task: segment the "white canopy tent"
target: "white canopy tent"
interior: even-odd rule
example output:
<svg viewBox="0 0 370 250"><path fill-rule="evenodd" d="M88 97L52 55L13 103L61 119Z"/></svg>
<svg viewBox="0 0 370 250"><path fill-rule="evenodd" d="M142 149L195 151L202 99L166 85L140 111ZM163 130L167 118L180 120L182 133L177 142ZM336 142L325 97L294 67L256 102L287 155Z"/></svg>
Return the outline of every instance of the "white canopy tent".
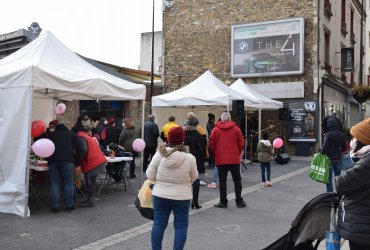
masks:
<svg viewBox="0 0 370 250"><path fill-rule="evenodd" d="M55 105L58 100L143 100L143 106L142 114L144 118L144 103L146 90L144 85L136 84L111 75L96 68L82 59L64 45L50 32L44 32L42 35L18 51L0 60L0 212L13 213L24 217L29 216L28 201L28 189L29 159L31 139L31 122L36 119L47 121L55 117L54 110Z"/></svg>
<svg viewBox="0 0 370 250"><path fill-rule="evenodd" d="M260 139L261 137L261 110L273 110L278 109L283 107L283 103L282 102L273 100L258 93L252 89L246 84L245 84L243 80L239 78L239 79L235 81L231 86L230 84L230 88L236 91L245 96L245 100L251 100L255 103L250 104L247 102L244 103L244 106L248 108L258 109L259 114L258 117L259 124L258 127L258 135ZM247 131L247 116L246 119L245 131Z"/></svg>
<svg viewBox="0 0 370 250"><path fill-rule="evenodd" d="M243 100L246 98L236 91L231 89L217 78L209 71L206 72L189 84L175 91L161 95L152 97L152 105L153 113L156 117L156 121L160 128L168 121L168 117L172 115L176 117L176 122L181 126L185 120L186 114L191 111L195 112L200 123L204 128L208 119L207 114L210 112L215 114L217 119L225 110L229 112L229 107L232 100ZM252 102L247 101L246 103L252 104Z"/></svg>

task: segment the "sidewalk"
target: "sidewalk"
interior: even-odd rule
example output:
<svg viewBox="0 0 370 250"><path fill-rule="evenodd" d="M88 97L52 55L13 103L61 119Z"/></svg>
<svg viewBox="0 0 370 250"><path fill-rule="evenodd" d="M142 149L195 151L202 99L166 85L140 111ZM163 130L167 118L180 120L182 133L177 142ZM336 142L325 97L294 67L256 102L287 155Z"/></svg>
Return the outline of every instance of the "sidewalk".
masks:
<svg viewBox="0 0 370 250"><path fill-rule="evenodd" d="M326 187L310 180L307 176L308 167L311 157L293 157L287 165L280 165L272 164L272 177L273 187L269 188L261 186L259 164L248 164L247 176L243 180L243 198L247 201L248 207L241 209L236 208L233 198L233 185L230 174L228 180L229 206L226 210L212 207L218 200L220 190L205 187L201 187L200 196L201 209L190 211L190 220L188 238L185 249L200 250L204 249L221 250L230 249L257 250L266 247L290 230L290 224L300 209L311 199L324 191ZM72 212L61 212L57 214L50 213L49 201L48 197L43 197L43 204L38 211L32 210L30 218L24 219L14 215L0 213L1 226L0 231L1 237L0 241L1 249L19 249L23 250L42 249L64 250L69 249L87 249L91 250L104 249L113 250L118 249L133 250L150 249L150 240L151 222L140 216L133 203L137 194L137 185L138 177L136 180L130 179L132 188L124 191L101 194L94 208L78 208ZM173 227L171 223L167 228L163 244L163 249L172 249L173 233ZM207 168L206 182L210 182L213 170Z"/></svg>

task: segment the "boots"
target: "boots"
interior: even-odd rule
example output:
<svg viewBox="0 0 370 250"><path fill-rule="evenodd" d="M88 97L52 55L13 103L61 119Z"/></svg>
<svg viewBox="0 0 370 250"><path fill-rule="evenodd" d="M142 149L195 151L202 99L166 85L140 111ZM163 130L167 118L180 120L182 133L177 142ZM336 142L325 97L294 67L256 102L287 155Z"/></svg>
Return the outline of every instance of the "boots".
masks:
<svg viewBox="0 0 370 250"><path fill-rule="evenodd" d="M194 209L199 209L202 207L199 204L198 200L199 194L200 184L200 180L198 179L192 184L193 190L193 199L191 204L191 208L193 209L196 208Z"/></svg>
<svg viewBox="0 0 370 250"><path fill-rule="evenodd" d="M90 198L92 197L88 198L80 203L80 207L94 207L94 198Z"/></svg>

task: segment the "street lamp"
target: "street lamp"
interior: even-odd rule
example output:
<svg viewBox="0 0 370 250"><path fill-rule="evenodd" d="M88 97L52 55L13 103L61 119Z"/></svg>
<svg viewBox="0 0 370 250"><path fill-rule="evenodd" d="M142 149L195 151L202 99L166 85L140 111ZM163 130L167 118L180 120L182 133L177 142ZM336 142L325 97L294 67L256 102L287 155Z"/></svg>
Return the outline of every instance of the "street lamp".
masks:
<svg viewBox="0 0 370 250"><path fill-rule="evenodd" d="M153 0L152 20L152 39L151 63L151 71L150 90L150 101L149 99L150 105L150 113L152 113L152 100L154 84L154 26L155 8L155 0ZM164 0L164 4L167 8L171 8L173 6L174 0Z"/></svg>

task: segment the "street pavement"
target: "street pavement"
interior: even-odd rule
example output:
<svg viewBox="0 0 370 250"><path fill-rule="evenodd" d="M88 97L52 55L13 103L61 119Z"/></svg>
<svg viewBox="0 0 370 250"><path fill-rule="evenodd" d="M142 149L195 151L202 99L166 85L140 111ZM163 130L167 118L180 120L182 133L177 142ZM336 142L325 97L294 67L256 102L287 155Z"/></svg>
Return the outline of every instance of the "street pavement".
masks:
<svg viewBox="0 0 370 250"><path fill-rule="evenodd" d="M261 185L260 168L258 163L248 164L248 169L244 172L243 185L243 197L249 206L245 208L236 208L233 195L233 184L230 174L228 181L229 207L225 209L212 207L218 202L219 192L218 188L212 189L205 186L201 187L200 196L201 209L190 211L190 218L188 236L185 249L211 249L215 250L236 249L258 250L267 246L289 231L291 222L299 211L309 200L325 191L325 186L310 180L307 176L311 157L293 157L287 165L278 165L272 162L271 172L273 187L265 187ZM78 208L71 212L62 211L56 214L50 212L50 199L47 190L42 193L40 209L36 210L35 200L30 200L31 218L22 218L15 215L0 213L0 249L51 249L55 250L64 249L106 249L111 250L120 249L131 250L150 249L150 238L151 222L141 216L133 205L139 186L138 180L130 179L131 187L127 191L115 190L100 194L94 208ZM171 249L174 235L172 222L167 228L163 242L163 249ZM213 170L207 168L206 181L210 181ZM347 242L343 242L342 249L349 249ZM325 249L323 242L319 249Z"/></svg>

